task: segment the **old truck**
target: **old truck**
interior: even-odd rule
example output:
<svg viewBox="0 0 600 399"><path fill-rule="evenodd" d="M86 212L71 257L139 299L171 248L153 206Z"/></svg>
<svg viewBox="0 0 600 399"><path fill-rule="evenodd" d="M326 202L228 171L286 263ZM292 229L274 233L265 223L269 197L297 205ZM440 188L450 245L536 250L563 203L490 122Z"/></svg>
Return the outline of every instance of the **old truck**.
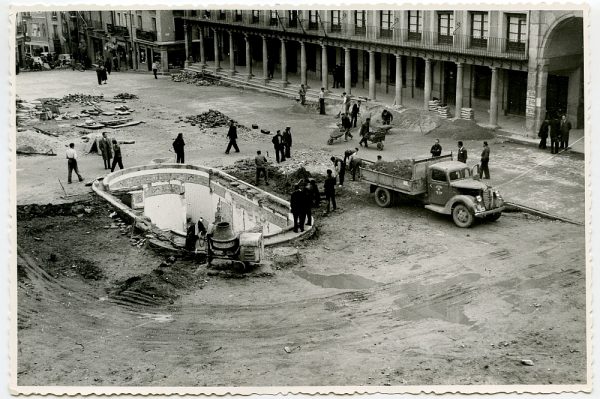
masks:
<svg viewBox="0 0 600 399"><path fill-rule="evenodd" d="M389 174L374 169L374 162L362 160L363 164L360 170L361 180L370 184L370 192L375 194L375 202L382 207L388 207L395 201L408 198L419 201L427 209L443 214L451 215L455 224L459 227L466 228L471 226L476 219L495 221L499 218L505 207L501 194L478 179L478 165L470 169L465 163L454 161L451 153L440 157L424 158L410 161L410 177Z"/></svg>

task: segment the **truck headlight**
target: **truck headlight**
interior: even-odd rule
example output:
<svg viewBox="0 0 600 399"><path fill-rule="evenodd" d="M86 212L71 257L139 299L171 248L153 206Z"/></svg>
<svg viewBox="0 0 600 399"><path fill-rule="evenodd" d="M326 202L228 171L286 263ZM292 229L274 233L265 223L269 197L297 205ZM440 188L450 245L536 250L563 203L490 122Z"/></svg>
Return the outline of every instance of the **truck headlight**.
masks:
<svg viewBox="0 0 600 399"><path fill-rule="evenodd" d="M483 201L481 196L479 195L477 196L476 197L476 202L481 202Z"/></svg>

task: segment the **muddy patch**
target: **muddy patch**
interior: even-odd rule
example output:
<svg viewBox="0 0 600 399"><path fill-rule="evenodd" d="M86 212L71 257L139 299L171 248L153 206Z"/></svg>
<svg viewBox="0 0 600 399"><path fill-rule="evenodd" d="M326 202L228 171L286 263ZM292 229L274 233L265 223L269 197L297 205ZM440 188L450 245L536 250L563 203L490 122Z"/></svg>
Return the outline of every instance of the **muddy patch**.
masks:
<svg viewBox="0 0 600 399"><path fill-rule="evenodd" d="M311 273L304 271L293 271L297 276L309 282L314 285L324 288L351 289L367 289L379 285L380 283L357 275L349 274L324 275Z"/></svg>

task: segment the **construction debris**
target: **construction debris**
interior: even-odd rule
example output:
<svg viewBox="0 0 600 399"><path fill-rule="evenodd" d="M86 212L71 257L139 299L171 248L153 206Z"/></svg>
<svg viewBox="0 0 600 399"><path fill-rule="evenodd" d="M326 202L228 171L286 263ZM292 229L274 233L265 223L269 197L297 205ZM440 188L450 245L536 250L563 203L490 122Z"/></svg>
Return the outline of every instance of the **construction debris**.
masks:
<svg viewBox="0 0 600 399"><path fill-rule="evenodd" d="M371 169L388 174L400 177L404 179L410 179L412 176L412 168L413 162L410 160L397 160L391 162L381 161L377 162L370 166L370 170Z"/></svg>
<svg viewBox="0 0 600 399"><path fill-rule="evenodd" d="M184 82L188 84L193 84L197 86L204 86L221 85L220 79L207 76L199 72L183 71L180 73L171 75L172 81L177 82Z"/></svg>
<svg viewBox="0 0 600 399"><path fill-rule="evenodd" d="M209 111L203 113L198 115L187 116L184 121L191 124L192 126L196 126L196 125L200 128L215 128L229 125L230 121L233 121L234 125L239 129L243 131L249 131L249 128L240 124L226 115L216 110L209 109Z"/></svg>
<svg viewBox="0 0 600 399"><path fill-rule="evenodd" d="M134 94L128 93L124 92L126 93L120 93L114 96L115 99L138 99L138 96Z"/></svg>

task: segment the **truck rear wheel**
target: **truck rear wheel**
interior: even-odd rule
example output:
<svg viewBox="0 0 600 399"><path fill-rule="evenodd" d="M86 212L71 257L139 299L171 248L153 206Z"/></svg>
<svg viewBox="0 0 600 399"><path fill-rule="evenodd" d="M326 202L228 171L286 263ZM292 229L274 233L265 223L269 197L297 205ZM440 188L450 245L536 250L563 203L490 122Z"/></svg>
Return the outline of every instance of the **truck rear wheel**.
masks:
<svg viewBox="0 0 600 399"><path fill-rule="evenodd" d="M474 220L474 216L467 206L461 203L459 203L453 208L452 213L453 220L455 224L459 227L464 228L468 228L473 224Z"/></svg>
<svg viewBox="0 0 600 399"><path fill-rule="evenodd" d="M379 207L388 207L391 205L392 201L392 194L388 189L380 187L377 187L376 191L375 189L375 201Z"/></svg>

